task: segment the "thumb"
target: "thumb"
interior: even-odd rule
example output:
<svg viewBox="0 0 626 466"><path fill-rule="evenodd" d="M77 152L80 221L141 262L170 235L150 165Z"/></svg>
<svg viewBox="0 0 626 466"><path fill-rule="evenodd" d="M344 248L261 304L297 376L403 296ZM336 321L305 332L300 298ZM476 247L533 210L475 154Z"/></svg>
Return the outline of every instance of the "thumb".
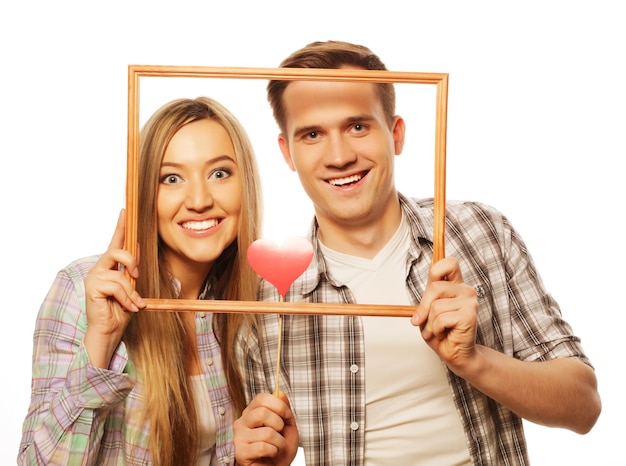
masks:
<svg viewBox="0 0 626 466"><path fill-rule="evenodd" d="M275 396L285 403L286 405L290 407L290 404L288 398L284 392L279 389L272 394Z"/></svg>
<svg viewBox="0 0 626 466"><path fill-rule="evenodd" d="M420 307L422 306L418 306L415 311L411 318L411 324L414 326L420 326L426 321L428 314L425 310Z"/></svg>

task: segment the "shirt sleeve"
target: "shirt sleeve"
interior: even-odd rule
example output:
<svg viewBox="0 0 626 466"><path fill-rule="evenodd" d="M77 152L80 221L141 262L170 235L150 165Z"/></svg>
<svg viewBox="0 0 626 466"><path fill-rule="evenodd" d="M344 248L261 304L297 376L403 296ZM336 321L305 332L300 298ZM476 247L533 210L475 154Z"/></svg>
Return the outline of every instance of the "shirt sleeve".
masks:
<svg viewBox="0 0 626 466"><path fill-rule="evenodd" d="M460 217L450 224L452 232L456 232L454 239L456 251L462 258L469 273L467 278L476 286L481 306L479 313L479 340L498 350L524 361L537 361L568 357L580 359L586 364L591 365L584 353L579 338L573 333L573 329L563 317L560 307L554 298L547 290L525 243L520 235L504 215L492 207L477 203L466 203Z"/></svg>
<svg viewBox="0 0 626 466"><path fill-rule="evenodd" d="M531 361L548 360L569 357L576 358L591 366L590 362L582 349L580 338L574 334L573 328L563 317L562 312L556 300L547 290L530 254L524 242L518 233L504 218L505 238L504 247L507 281L507 293L509 298L511 314L515 336L514 355L521 360Z"/></svg>
<svg viewBox="0 0 626 466"><path fill-rule="evenodd" d="M127 362L126 352L123 343L118 347L108 369L99 369L90 365L87 353L82 343L87 326L85 307L84 277L92 264L74 263L58 274L39 311L34 332L31 401L23 426L18 460L18 464L94 464L99 450L109 407L123 402L134 386L132 379L124 372Z"/></svg>
<svg viewBox="0 0 626 466"><path fill-rule="evenodd" d="M255 396L260 393L267 393L272 391L268 386L264 360L265 360L263 350L260 346L260 340L258 334L258 327L253 328L248 328L240 332L238 338L235 350L235 355L238 365L241 369L241 375L247 403L250 403ZM259 325L263 325L262 321L267 317L259 314Z"/></svg>

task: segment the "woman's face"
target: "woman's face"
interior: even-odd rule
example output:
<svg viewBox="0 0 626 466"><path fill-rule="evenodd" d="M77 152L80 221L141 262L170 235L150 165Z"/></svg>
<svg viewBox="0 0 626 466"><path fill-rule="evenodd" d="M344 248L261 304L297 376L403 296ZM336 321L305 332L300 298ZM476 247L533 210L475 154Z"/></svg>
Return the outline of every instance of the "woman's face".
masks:
<svg viewBox="0 0 626 466"><path fill-rule="evenodd" d="M242 183L233 145L229 136L221 124L213 120L205 119L187 124L175 133L167 147L161 164L157 197L158 233L165 245L164 256L175 278L183 280L191 274L198 274L203 279L219 255L236 239L242 205Z"/></svg>

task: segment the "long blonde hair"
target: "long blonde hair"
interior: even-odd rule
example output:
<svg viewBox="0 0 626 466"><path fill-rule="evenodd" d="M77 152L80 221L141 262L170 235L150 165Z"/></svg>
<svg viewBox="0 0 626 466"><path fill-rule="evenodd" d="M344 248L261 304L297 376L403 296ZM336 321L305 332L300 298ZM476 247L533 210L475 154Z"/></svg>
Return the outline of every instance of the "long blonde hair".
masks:
<svg viewBox="0 0 626 466"><path fill-rule="evenodd" d="M247 134L237 119L224 106L206 96L194 99L178 99L165 104L152 115L141 131L140 142L138 204L138 237L140 261L140 273L135 285L141 296L160 299L175 298L168 267L161 253L162 246L157 229L157 194L161 161L171 139L177 131L185 125L198 120L209 119L215 120L225 128L233 143L236 159L242 178L242 205L237 238L220 256L212 267L211 276L215 278L214 299L256 300L258 278L247 262L246 255L248 247L259 235L261 223L261 201L259 176L253 150ZM174 312L138 312L125 332L125 339L131 359L136 368L137 377L143 385L144 405L141 419L149 422L149 446L155 466L173 466L194 464L197 451L197 418L192 390L188 380L186 356L195 344L196 333L185 327L181 314ZM244 408L245 400L240 375L233 353L236 332L243 325L250 325L254 317L237 314L214 314L214 326L220 345L229 390L236 414Z"/></svg>

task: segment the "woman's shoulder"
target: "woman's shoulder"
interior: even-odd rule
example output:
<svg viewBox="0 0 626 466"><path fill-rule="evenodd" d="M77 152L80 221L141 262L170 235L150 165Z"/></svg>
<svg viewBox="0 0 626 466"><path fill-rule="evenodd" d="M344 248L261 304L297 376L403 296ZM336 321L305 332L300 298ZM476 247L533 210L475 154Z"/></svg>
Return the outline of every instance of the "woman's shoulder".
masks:
<svg viewBox="0 0 626 466"><path fill-rule="evenodd" d="M87 274L100 258L100 255L93 255L80 258L74 260L61 269L61 273L64 273L72 277L77 277L84 278Z"/></svg>

